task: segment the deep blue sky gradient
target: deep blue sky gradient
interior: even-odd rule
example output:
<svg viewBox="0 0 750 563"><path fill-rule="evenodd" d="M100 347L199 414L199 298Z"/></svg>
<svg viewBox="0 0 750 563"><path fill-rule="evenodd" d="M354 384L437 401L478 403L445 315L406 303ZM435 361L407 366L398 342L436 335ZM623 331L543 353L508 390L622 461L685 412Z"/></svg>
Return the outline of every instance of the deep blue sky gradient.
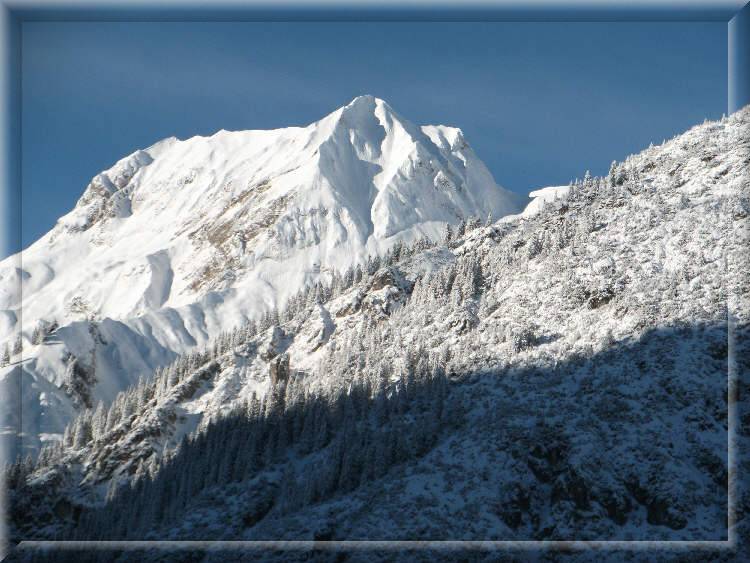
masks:
<svg viewBox="0 0 750 563"><path fill-rule="evenodd" d="M719 118L727 107L727 27L725 22L581 23L54 23L23 23L23 179L22 234L24 247L38 238L72 207L91 178L123 156L173 134L181 138L220 130L260 129L309 124L364 92L386 99L401 115L418 124L444 124L462 127L467 139L501 184L521 194L540 186L563 184L585 172L606 173L610 162L678 133L706 118Z"/></svg>

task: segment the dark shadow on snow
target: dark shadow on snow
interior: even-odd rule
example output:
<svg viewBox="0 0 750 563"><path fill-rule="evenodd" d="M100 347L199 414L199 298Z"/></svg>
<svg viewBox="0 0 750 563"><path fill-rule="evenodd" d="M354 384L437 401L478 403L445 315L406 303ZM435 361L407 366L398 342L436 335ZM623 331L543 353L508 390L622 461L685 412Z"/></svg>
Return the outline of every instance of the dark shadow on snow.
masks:
<svg viewBox="0 0 750 563"><path fill-rule="evenodd" d="M437 538L432 528L426 536L399 539L611 539L604 537L568 537L563 530L588 529L593 519L603 519L607 526L624 527L639 513L657 535L639 539L660 539L666 530L672 539L724 540L727 536L727 329L721 326L688 325L651 330L637 341L617 343L589 357L577 355L557 365L448 375L439 365L429 372L415 372L395 386L355 384L334 396L313 396L301 402L293 391L295 382L278 385L264 403L253 403L211 424L203 434L183 442L176 455L162 466L156 476L121 488L104 508L88 509L74 505L52 490L23 486L13 492L13 517L17 536L32 539L127 540L158 539L159 531L172 527L231 488L241 498L243 509L228 513L227 527L214 535L178 539L229 539L226 529L246 535L250 529L275 530L284 539L347 539L347 523L333 520L284 530L289 514L309 519L319 504L332 503L363 490L376 491L383 479L397 479L403 466L421 470L434 459L444 460L451 440L489 451L502 451L517 469L508 483L497 482L497 495L476 507L479 512L489 511L509 531L509 537L470 538L451 505L436 509L453 525ZM748 326L736 327L735 362L741 399L747 396L749 367ZM54 551L55 560L102 561L140 559L136 552ZM693 521L716 523L712 537L684 536ZM18 548L10 560L46 561L51 552ZM199 560L204 554L182 552L174 552L174 560ZM568 525L560 528L544 514L561 517ZM238 559L240 552L225 552L228 560ZM740 501L738 520L746 517ZM167 552L155 559L173 560ZM473 467L465 466L467 483ZM705 509L706 498L717 503ZM737 431L747 426L741 419ZM42 511L39 503L51 503Z"/></svg>

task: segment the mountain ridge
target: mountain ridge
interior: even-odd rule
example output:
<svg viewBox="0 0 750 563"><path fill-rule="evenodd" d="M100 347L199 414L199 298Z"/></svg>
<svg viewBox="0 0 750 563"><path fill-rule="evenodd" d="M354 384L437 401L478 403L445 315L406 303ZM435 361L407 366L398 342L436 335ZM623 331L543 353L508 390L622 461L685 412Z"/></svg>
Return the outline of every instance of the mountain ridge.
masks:
<svg viewBox="0 0 750 563"><path fill-rule="evenodd" d="M722 541L747 534L748 494L737 489L736 523L727 519L732 475L748 469L747 460L727 457L727 442L734 431L737 451L744 451L749 436L742 423L730 430L731 370L748 373L748 248L750 205L745 188L750 152L750 107L719 122L707 123L613 165L608 176L540 190L531 213L461 228L441 241L403 246L328 285L317 285L293 298L275 314L222 335L198 356L186 356L120 396L108 411L83 413L68 429L62 445L44 452L45 460L24 475L29 492L19 510L28 531L43 538L67 529L80 536L135 537L266 539L430 539ZM81 507L84 517L43 515L57 500ZM749 415L744 390L737 400L735 423ZM723 548L714 558L729 561L739 554ZM290 554L265 553L265 560L282 560Z"/></svg>
<svg viewBox="0 0 750 563"><path fill-rule="evenodd" d="M0 262L0 317L0 346L15 350L19 332L24 354L12 354L13 365L0 368L4 386L24 379L27 445L36 449L39 435L50 437L63 431L57 420L70 418L77 410L112 400L117 392L218 333L285 302L301 288L384 252L397 243L442 236L445 225L488 213L496 217L521 210L519 197L499 187L456 128L412 125L385 102L372 96L361 96L308 126L262 131L220 131L208 137L197 136L182 140L170 137L124 157L92 179L72 210L47 234L24 251L20 269L14 256ZM0 428L18 424L15 413L0 413Z"/></svg>

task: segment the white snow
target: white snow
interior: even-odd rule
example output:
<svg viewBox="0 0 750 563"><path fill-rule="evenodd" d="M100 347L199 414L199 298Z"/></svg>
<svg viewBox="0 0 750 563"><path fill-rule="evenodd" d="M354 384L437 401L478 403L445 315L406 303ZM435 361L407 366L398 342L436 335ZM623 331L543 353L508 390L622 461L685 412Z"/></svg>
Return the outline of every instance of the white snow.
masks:
<svg viewBox="0 0 750 563"><path fill-rule="evenodd" d="M116 392L180 353L207 342L209 337L284 301L304 285L387 249L399 240L409 241L422 236L439 239L446 225L470 216L498 218L521 209L519 197L499 187L456 128L442 126L415 126L395 112L385 101L369 96L361 96L310 126L263 131L220 131L211 136L181 140L171 137L128 156L94 177L73 210L61 218L53 229L23 252L21 269L16 255L0 262L0 347L11 343L19 328L25 334L24 375L34 380L42 378L59 388L63 381L70 352L96 374L91 399L110 401ZM41 346L30 347L31 333L40 321L54 321L62 327ZM102 341L95 344L89 333L89 321L98 322ZM34 414L46 408L32 398L23 411ZM0 369L0 379L8 376L8 368ZM70 402L61 390L59 401Z"/></svg>
<svg viewBox="0 0 750 563"><path fill-rule="evenodd" d="M570 186L552 186L535 190L530 192L529 197L534 198L528 204L521 214L524 217L529 217L537 214L543 209L546 204L550 203L563 201L568 195Z"/></svg>

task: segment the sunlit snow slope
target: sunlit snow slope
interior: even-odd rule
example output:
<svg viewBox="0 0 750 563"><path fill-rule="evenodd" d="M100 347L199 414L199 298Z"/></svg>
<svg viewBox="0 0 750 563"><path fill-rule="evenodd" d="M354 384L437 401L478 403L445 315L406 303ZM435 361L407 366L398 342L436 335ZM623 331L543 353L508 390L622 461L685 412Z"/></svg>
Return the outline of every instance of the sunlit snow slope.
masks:
<svg viewBox="0 0 750 563"><path fill-rule="evenodd" d="M312 125L267 131L219 132L209 137L170 138L128 156L93 178L75 207L52 230L18 256L0 262L0 354L22 329L23 354L13 354L10 365L0 369L4 397L21 400L27 447L36 448L39 434L57 434L77 409L112 399L116 392L180 353L284 300L304 285L385 249L397 241L440 236L446 223L455 223L468 216L498 217L521 210L518 197L500 188L455 127L414 125L399 116L385 101L363 95ZM6 428L18 424L18 413L5 410L0 425ZM35 328L48 332L42 343L32 343Z"/></svg>

